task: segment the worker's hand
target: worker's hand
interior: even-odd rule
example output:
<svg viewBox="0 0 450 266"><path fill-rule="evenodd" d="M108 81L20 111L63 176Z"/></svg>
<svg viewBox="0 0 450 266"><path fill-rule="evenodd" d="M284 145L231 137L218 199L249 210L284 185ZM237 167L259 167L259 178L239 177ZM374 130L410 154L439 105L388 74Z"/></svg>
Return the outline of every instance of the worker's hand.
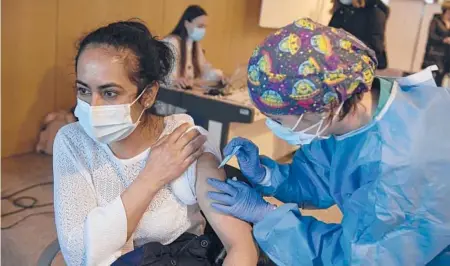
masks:
<svg viewBox="0 0 450 266"><path fill-rule="evenodd" d="M261 221L270 212L276 209L276 206L268 203L263 198L255 189L242 182L229 179L224 182L216 179L210 178L207 183L219 191L217 192L212 191L208 192L208 197L215 202L211 204L213 208L222 213L233 216L244 221L255 224Z"/></svg>
<svg viewBox="0 0 450 266"><path fill-rule="evenodd" d="M173 81L173 85L178 88L183 89L184 89L189 86L192 87L193 85L193 80L187 78L182 77L178 78Z"/></svg>
<svg viewBox="0 0 450 266"><path fill-rule="evenodd" d="M194 129L186 132L192 125L185 123L173 131L170 135L166 136L157 142L151 149L150 155L143 170L146 177L153 179L157 185L161 187L169 183L180 176L186 171L188 167L202 155L203 151L203 145L206 141L206 136L200 134L198 130Z"/></svg>
<svg viewBox="0 0 450 266"><path fill-rule="evenodd" d="M262 165L260 161L259 154L259 149L254 143L247 139L239 137L232 139L223 150L224 156L226 156L232 153L235 147L241 146L236 155L239 165L241 171L244 175L251 183L255 184L259 184L264 178L266 174L266 169Z"/></svg>
<svg viewBox="0 0 450 266"><path fill-rule="evenodd" d="M445 45L446 44L450 44L450 37L446 37L444 40Z"/></svg>

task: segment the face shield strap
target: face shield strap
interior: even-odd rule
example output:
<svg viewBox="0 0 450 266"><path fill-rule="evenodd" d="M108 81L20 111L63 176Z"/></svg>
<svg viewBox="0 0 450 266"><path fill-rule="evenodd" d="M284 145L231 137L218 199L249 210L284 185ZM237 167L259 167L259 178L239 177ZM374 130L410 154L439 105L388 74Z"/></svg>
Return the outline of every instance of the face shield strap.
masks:
<svg viewBox="0 0 450 266"><path fill-rule="evenodd" d="M314 124L307 128L300 131L295 131L295 129L301 121L303 117L303 114L302 114L299 119L295 125L292 129L293 132L301 133L305 133L317 127L318 126L319 126L319 130L323 122L323 120L319 121L318 123Z"/></svg>
<svg viewBox="0 0 450 266"><path fill-rule="evenodd" d="M331 120L328 124L329 125L325 126L322 130L319 130L316 132L316 137L319 138L324 138L320 136L322 134L327 130L336 118L340 113L343 107L344 103L345 102L342 102L336 112L333 116ZM323 119L319 127L319 129L322 125L325 119Z"/></svg>
<svg viewBox="0 0 450 266"><path fill-rule="evenodd" d="M295 130L301 121L304 115L304 113L302 114L301 115L294 126L290 129L293 131L295 131Z"/></svg>
<svg viewBox="0 0 450 266"><path fill-rule="evenodd" d="M327 125L328 126L323 127L326 118L322 118L319 122L305 129L296 132L295 130L298 126L302 120L304 114L301 115L294 126L291 129L291 131L298 133L308 134L309 133L305 133L317 127L316 133L314 134L314 138L318 138L322 139L326 138L319 135L323 134L326 131L335 119L340 113L343 107L344 103L345 102L342 102L334 115L331 120Z"/></svg>

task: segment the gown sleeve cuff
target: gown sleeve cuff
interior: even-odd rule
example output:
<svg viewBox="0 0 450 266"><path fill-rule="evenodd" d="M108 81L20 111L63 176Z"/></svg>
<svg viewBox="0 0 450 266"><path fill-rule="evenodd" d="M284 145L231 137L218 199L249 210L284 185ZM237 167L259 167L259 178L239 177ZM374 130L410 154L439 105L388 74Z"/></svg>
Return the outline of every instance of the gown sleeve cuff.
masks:
<svg viewBox="0 0 450 266"><path fill-rule="evenodd" d="M267 166L263 165L264 169L265 169L265 173L266 173L262 181L260 182L259 183L260 186L267 187L271 186L271 172L269 168Z"/></svg>
<svg viewBox="0 0 450 266"><path fill-rule="evenodd" d="M268 213L264 218L264 219L259 222L255 224L253 229L255 237L261 239L265 239L269 238L273 228L281 221L286 218L286 214L293 212L299 215L301 215L297 204L289 203L290 204L285 204ZM296 221L299 218L296 216Z"/></svg>
<svg viewBox="0 0 450 266"><path fill-rule="evenodd" d="M263 220L255 224L253 228L253 234L258 244L261 248L270 258L274 262L278 265L294 265L291 261L299 258L298 256L294 256L295 258L285 255L286 251L283 247L295 247L304 250L295 252L296 253L301 253L301 258L306 258L310 257L309 250L305 245L304 240L304 236L301 231L299 233L299 228L301 228L301 214L296 204L285 204L268 213Z"/></svg>
<svg viewBox="0 0 450 266"><path fill-rule="evenodd" d="M261 180L258 184L254 184L257 190L258 191L264 195L272 195L274 194L276 190L275 186L274 186L277 181L274 184L274 176L272 172L273 172L275 167L276 167L276 162L275 162L271 159L265 156L260 156L260 161L266 172L264 177L262 181Z"/></svg>

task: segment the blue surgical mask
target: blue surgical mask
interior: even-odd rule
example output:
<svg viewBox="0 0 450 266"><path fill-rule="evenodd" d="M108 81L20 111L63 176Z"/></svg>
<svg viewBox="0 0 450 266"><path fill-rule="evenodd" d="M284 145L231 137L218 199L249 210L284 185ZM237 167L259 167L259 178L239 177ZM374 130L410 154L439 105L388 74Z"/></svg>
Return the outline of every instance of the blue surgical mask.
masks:
<svg viewBox="0 0 450 266"><path fill-rule="evenodd" d="M318 139L328 139L330 136L321 136L331 124L340 112L344 104L342 103L328 125L324 126L323 125L326 119L327 118L322 118L319 122L307 128L300 131L294 131L298 126L303 117L303 113L299 118L296 123L292 128L288 128L276 122L269 118L266 119L266 125L276 136L292 145L305 145L310 144L313 140ZM305 133L317 128L317 129L315 134Z"/></svg>
<svg viewBox="0 0 450 266"><path fill-rule="evenodd" d="M192 31L189 36L193 41L199 41L203 39L205 35L206 31L206 29L205 28L201 28L195 27Z"/></svg>
<svg viewBox="0 0 450 266"><path fill-rule="evenodd" d="M291 128L285 127L269 118L266 118L266 125L276 136L292 145L305 145L309 144L317 137L317 133L314 134L304 133L318 126L318 131L320 130L322 123L323 125L323 120L304 130L296 132ZM292 128L294 128L299 124L298 123ZM302 116L298 120L299 121L301 120Z"/></svg>

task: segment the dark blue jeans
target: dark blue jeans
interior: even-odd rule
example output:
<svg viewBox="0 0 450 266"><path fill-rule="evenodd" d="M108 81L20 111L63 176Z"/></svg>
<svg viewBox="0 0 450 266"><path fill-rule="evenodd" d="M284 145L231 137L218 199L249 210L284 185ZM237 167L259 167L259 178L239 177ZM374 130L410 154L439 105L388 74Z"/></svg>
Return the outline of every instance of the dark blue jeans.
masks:
<svg viewBox="0 0 450 266"><path fill-rule="evenodd" d="M207 235L197 236L189 233L185 233L169 245L165 245L155 242L148 243L120 257L117 261L112 264L114 266L151 266L156 265L161 266L163 265L204 266L221 265L219 264L215 264L215 259L222 249L221 243L218 251L216 246Z"/></svg>

